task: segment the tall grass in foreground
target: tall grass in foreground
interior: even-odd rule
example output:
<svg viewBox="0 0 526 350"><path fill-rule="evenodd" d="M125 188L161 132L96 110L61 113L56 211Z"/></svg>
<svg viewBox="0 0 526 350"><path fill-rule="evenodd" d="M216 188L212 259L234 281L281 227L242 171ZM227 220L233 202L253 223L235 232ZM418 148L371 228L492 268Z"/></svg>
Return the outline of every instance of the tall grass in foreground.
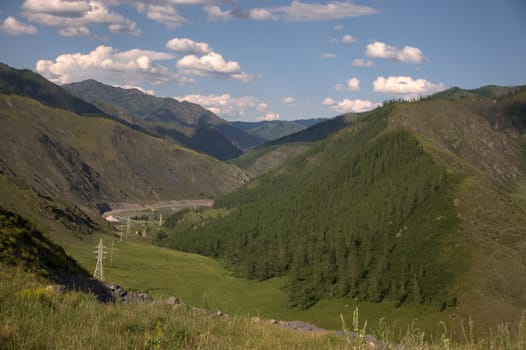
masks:
<svg viewBox="0 0 526 350"><path fill-rule="evenodd" d="M143 305L117 304L102 304L97 302L95 296L74 292L68 292L64 294L53 294L46 289L46 282L19 269L0 265L0 349L341 349L345 348L345 339L334 335L315 335L291 331L263 322L256 324L246 317L229 316L220 318L210 314L193 311L191 307L169 305L162 303Z"/></svg>
<svg viewBox="0 0 526 350"><path fill-rule="evenodd" d="M264 322L254 323L248 318L239 316L219 317L206 313L193 311L190 307L155 303L146 305L100 304L93 295L74 292L54 294L45 287L48 282L18 268L8 267L0 264L0 349L367 349L372 348L367 334L374 334L380 341L375 348L392 349L526 349L526 324L524 319L516 325L505 324L489 331L483 336L476 336L472 321L464 325L464 337L454 341L445 324L439 324L442 329L438 337L431 337L412 324L400 332L382 320L374 327L369 327L366 322L360 322L358 310L354 312L352 327L348 329L342 317L345 336L333 334L315 334L284 329Z"/></svg>
<svg viewBox="0 0 526 350"><path fill-rule="evenodd" d="M495 350L499 349L522 350L526 349L526 314L524 314L518 324L514 326L509 323L502 324L482 335L476 335L473 319L468 319L467 324L462 320L458 320L461 333L460 337L452 333L444 322L438 323L439 331L435 336L426 334L413 322L404 329L396 330L383 319L379 321L376 328L367 328L367 320L360 324L358 307L354 309L353 315L352 330L348 326L341 315L342 325L348 345L353 349L395 349L399 350L410 349L460 349L464 350L481 349ZM368 334L374 334L378 342L373 342Z"/></svg>

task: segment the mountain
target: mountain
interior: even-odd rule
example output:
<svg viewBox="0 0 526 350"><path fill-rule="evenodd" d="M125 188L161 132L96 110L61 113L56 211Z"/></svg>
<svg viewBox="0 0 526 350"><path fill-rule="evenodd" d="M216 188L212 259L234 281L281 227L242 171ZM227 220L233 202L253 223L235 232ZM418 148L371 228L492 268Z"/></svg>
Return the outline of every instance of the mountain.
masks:
<svg viewBox="0 0 526 350"><path fill-rule="evenodd" d="M253 149L249 150L230 162L245 170L254 176L263 174L276 169L283 165L288 159L302 154L310 148L312 144L325 138L350 124L353 120L353 114L339 116L328 120L315 119L310 122L307 120L299 120L295 122L305 126L311 124L309 127L302 127L299 132L292 133L266 143ZM321 121L316 124L316 120Z"/></svg>
<svg viewBox="0 0 526 350"><path fill-rule="evenodd" d="M124 89L105 85L94 80L88 80L77 83L66 84L62 87L76 96L95 105L110 114L114 114L127 121L147 129L155 133L169 138L183 145L222 160L238 157L245 150L256 146L264 142L261 138L253 136L220 118L211 112L196 104L184 101L180 102L172 98L161 98L146 94L136 89Z"/></svg>
<svg viewBox="0 0 526 350"><path fill-rule="evenodd" d="M526 128L526 87L517 87L497 96L456 90L449 97L435 96L416 102L393 102L373 111L353 116L352 122L313 145L302 155L292 158L278 169L260 176L215 202L226 214L215 219L203 219L194 225L171 222L173 228L163 244L176 248L221 258L239 275L257 279L287 276L289 303L293 307L308 308L322 299L347 297L368 302L383 302L394 307L409 304L473 318L476 322L489 323L520 318L520 310L526 307L526 298L522 292L526 287L526 189L524 132Z"/></svg>
<svg viewBox="0 0 526 350"><path fill-rule="evenodd" d="M54 230L58 225L79 236L99 229L102 222L98 214L98 208L107 208L109 203L119 202L150 203L163 200L203 198L213 198L233 190L247 180L245 173L235 166L225 164L211 157L175 144L170 141L130 127L103 114L80 115L70 110L96 112L96 107L69 95L55 85L28 71L16 71L9 69L7 74L0 74L2 89L0 96L0 190L0 206L25 216L33 220L44 221Z"/></svg>
<svg viewBox="0 0 526 350"><path fill-rule="evenodd" d="M233 125L251 134L262 138L266 141L271 141L300 131L326 120L323 118L304 119L291 121L282 121L278 120L270 121L250 122L236 121L232 122Z"/></svg>

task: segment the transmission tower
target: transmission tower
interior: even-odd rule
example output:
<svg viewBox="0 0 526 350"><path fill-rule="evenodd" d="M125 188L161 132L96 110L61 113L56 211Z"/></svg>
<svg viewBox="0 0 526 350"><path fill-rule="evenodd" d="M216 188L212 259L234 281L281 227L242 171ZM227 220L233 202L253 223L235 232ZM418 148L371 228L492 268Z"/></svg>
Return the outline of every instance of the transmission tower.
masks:
<svg viewBox="0 0 526 350"><path fill-rule="evenodd" d="M130 219L128 216L127 220L126 231L126 239L128 239L128 238L131 233Z"/></svg>
<svg viewBox="0 0 526 350"><path fill-rule="evenodd" d="M97 262L93 277L100 280L100 281L104 281L104 273L103 266L104 254L106 253L104 250L104 246L102 240L101 238L97 246L97 251L94 252L97 253Z"/></svg>

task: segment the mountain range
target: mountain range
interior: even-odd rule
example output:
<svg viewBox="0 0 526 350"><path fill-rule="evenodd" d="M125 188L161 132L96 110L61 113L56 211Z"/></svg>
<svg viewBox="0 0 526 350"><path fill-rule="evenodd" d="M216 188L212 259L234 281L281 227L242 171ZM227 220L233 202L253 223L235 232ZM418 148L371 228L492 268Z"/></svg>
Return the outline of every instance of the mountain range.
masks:
<svg viewBox="0 0 526 350"><path fill-rule="evenodd" d="M109 203L121 202L148 203L165 200L196 198L213 198L233 190L248 179L244 171L209 156L190 149L156 135L142 127L105 112L89 103L71 95L60 87L27 70L20 71L1 65L0 78L0 165L0 185L1 191L0 206L33 219L43 220L52 226L59 222L76 234L91 232L102 224L97 209L108 208Z"/></svg>
<svg viewBox="0 0 526 350"><path fill-rule="evenodd" d="M82 82L67 84L63 86L65 90L78 97L95 105L109 114L114 115L128 122L170 139L182 145L200 152L208 154L218 159L223 160L237 157L245 150L254 147L263 143L265 139L248 133L196 104L185 101L181 102L173 98L161 98L146 94L136 89L126 89L105 85L94 80L87 80Z"/></svg>
<svg viewBox="0 0 526 350"><path fill-rule="evenodd" d="M176 199L215 199L214 215L197 215L186 221L185 211L169 219L165 233L156 238L156 244L215 257L225 262L235 275L257 280L284 277L289 306L304 310L326 299L349 298L359 302L380 303L394 309L407 306L455 314L489 323L518 319L526 304L526 218L526 141L526 87L487 86L472 90L453 88L416 101L391 101L370 112L342 115L329 120L252 124L228 123L196 104L147 95L135 89L115 88L90 80L61 87L28 70L17 70L0 64L0 206L8 221L20 214L56 237L66 231L81 240L84 235L109 229L99 215L116 203L148 203ZM23 230L31 230L26 221Z"/></svg>

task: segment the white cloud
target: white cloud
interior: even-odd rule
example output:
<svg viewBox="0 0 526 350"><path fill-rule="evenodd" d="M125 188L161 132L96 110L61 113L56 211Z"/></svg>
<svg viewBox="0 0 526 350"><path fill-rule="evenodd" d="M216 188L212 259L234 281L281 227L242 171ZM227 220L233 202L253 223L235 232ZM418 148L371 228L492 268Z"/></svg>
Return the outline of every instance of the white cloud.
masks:
<svg viewBox="0 0 526 350"><path fill-rule="evenodd" d="M326 53L322 54L322 57L326 59L332 59L336 57L337 56L333 53Z"/></svg>
<svg viewBox="0 0 526 350"><path fill-rule="evenodd" d="M405 63L417 64L422 63L425 59L423 52L419 49L415 47L407 46L401 49L386 44L382 42L377 41L367 45L365 54L367 57L389 59Z"/></svg>
<svg viewBox="0 0 526 350"><path fill-rule="evenodd" d="M247 11L237 10L239 9L223 11L218 5L205 6L204 10L208 15L208 19L214 21L228 21L241 18L256 20L279 20L292 22L307 21L320 21L342 19L352 17L375 14L379 11L370 7L360 5L356 5L349 1L334 1L327 3L303 3L298 0L293 0L290 5L265 8L258 8Z"/></svg>
<svg viewBox="0 0 526 350"><path fill-rule="evenodd" d="M8 34L11 35L36 34L38 29L32 25L28 25L20 22L13 17L9 16L3 21L2 26L2 30Z"/></svg>
<svg viewBox="0 0 526 350"><path fill-rule="evenodd" d="M193 94L174 98L178 100L196 103L211 111L219 116L223 118L232 120L247 119L251 116L256 116L266 112L271 113L268 109L268 104L259 100L255 97L249 96L234 97L229 94L215 95L205 95Z"/></svg>
<svg viewBox="0 0 526 350"><path fill-rule="evenodd" d="M32 22L48 26L72 28L86 27L93 24L107 24L109 32L122 33L136 35L141 34L136 23L120 14L110 10L101 0L75 0L71 1L63 0L51 0L47 1L35 0L25 0L22 6L23 11L22 15Z"/></svg>
<svg viewBox="0 0 526 350"><path fill-rule="evenodd" d="M113 86L125 89L136 89L146 94L154 96L155 94L154 90L150 89L145 89L139 86L134 85L130 85L124 84L126 85L113 85Z"/></svg>
<svg viewBox="0 0 526 350"><path fill-rule="evenodd" d="M248 14L248 18L254 20L258 21L271 20L277 20L277 17L270 12L269 10L260 8L255 8L257 9L253 9L249 10Z"/></svg>
<svg viewBox="0 0 526 350"><path fill-rule="evenodd" d="M204 10L207 14L210 21L222 21L226 22L235 19L248 19L258 21L275 20L279 19L269 9L259 8L255 8L247 11L237 10L229 10L223 11L220 7L216 5L206 6L205 5Z"/></svg>
<svg viewBox="0 0 526 350"><path fill-rule="evenodd" d="M208 16L208 20L213 21L229 21L233 19L234 17L231 12L232 11L224 11L218 6L213 5L215 6L205 6L204 9Z"/></svg>
<svg viewBox="0 0 526 350"><path fill-rule="evenodd" d="M333 105L337 102L332 98L328 97L326 98L322 101L322 105Z"/></svg>
<svg viewBox="0 0 526 350"><path fill-rule="evenodd" d="M188 83L190 79L171 73L166 67L159 64L154 61L173 59L171 54L160 52L136 49L120 52L108 46L101 45L94 50L86 54L78 53L60 55L54 60L39 60L36 65L36 71L55 83L62 84L89 79L95 79L110 84L136 85L149 84L161 84L170 81L175 81L179 83Z"/></svg>
<svg viewBox="0 0 526 350"><path fill-rule="evenodd" d="M44 13L68 16L69 17L80 17L86 12L90 10L90 5L88 1L82 0L75 1L73 0L48 0L44 1L40 0L25 0L22 6L23 10L38 13Z"/></svg>
<svg viewBox="0 0 526 350"><path fill-rule="evenodd" d="M242 72L239 62L233 61L225 61L223 57L219 53L211 52L203 56L199 57L195 55L189 55L185 56L178 61L176 65L177 67L182 73L187 74L201 76L210 76L218 78L232 79L237 81L246 82L252 80L255 76Z"/></svg>
<svg viewBox="0 0 526 350"><path fill-rule="evenodd" d="M352 65L356 67L362 67L371 68L375 68L376 66L376 65L373 61L369 60L361 59L355 59L352 61Z"/></svg>
<svg viewBox="0 0 526 350"><path fill-rule="evenodd" d="M151 4L153 5L148 5L147 12L147 18L163 24L170 28L174 28L188 23L188 21L178 13L174 6L168 4L164 5L155 5Z"/></svg>
<svg viewBox="0 0 526 350"><path fill-rule="evenodd" d="M359 91L360 91L360 80L356 78L352 78L347 81L347 86L349 89L350 90L354 92Z"/></svg>
<svg viewBox="0 0 526 350"><path fill-rule="evenodd" d="M370 101L366 100L356 99L355 100L345 99L341 101L337 101L331 98L327 97L322 103L322 105L330 106L331 110L337 113L348 113L352 112L356 113L363 112L373 109L379 105L375 104Z"/></svg>
<svg viewBox="0 0 526 350"><path fill-rule="evenodd" d="M206 54L212 52L212 50L206 42L196 42L190 39L186 38L173 38L166 43L167 48L176 52L179 52L191 54Z"/></svg>
<svg viewBox="0 0 526 350"><path fill-rule="evenodd" d="M341 43L347 44L352 43L356 41L356 38L349 34L347 34L343 36L341 41L343 42Z"/></svg>
<svg viewBox="0 0 526 350"><path fill-rule="evenodd" d="M282 6L268 9L273 13L278 15L286 21L319 21L340 19L374 14L378 12L376 9L366 6L356 5L348 1L343 2L337 1L333 1L326 3L303 3L298 0L293 0L289 6Z"/></svg>
<svg viewBox="0 0 526 350"><path fill-rule="evenodd" d="M263 116L258 117L255 119L262 121L269 121L278 120L280 117L281 116L277 113L272 112L268 112Z"/></svg>
<svg viewBox="0 0 526 350"><path fill-rule="evenodd" d="M289 96L288 97L281 99L281 102L285 104L291 104L295 103L295 99L293 97Z"/></svg>
<svg viewBox="0 0 526 350"><path fill-rule="evenodd" d="M62 28L58 31L59 35L69 37L86 36L90 36L90 29L84 26L80 26L82 27L70 27Z"/></svg>
<svg viewBox="0 0 526 350"><path fill-rule="evenodd" d="M335 25L333 28L334 31L340 31L344 29L344 26L342 24L337 24L339 25Z"/></svg>
<svg viewBox="0 0 526 350"><path fill-rule="evenodd" d="M375 92L397 96L405 99L409 99L428 95L445 89L445 86L441 83L436 84L423 79L414 79L408 76L391 76L387 78L381 76L376 78L372 85Z"/></svg>

